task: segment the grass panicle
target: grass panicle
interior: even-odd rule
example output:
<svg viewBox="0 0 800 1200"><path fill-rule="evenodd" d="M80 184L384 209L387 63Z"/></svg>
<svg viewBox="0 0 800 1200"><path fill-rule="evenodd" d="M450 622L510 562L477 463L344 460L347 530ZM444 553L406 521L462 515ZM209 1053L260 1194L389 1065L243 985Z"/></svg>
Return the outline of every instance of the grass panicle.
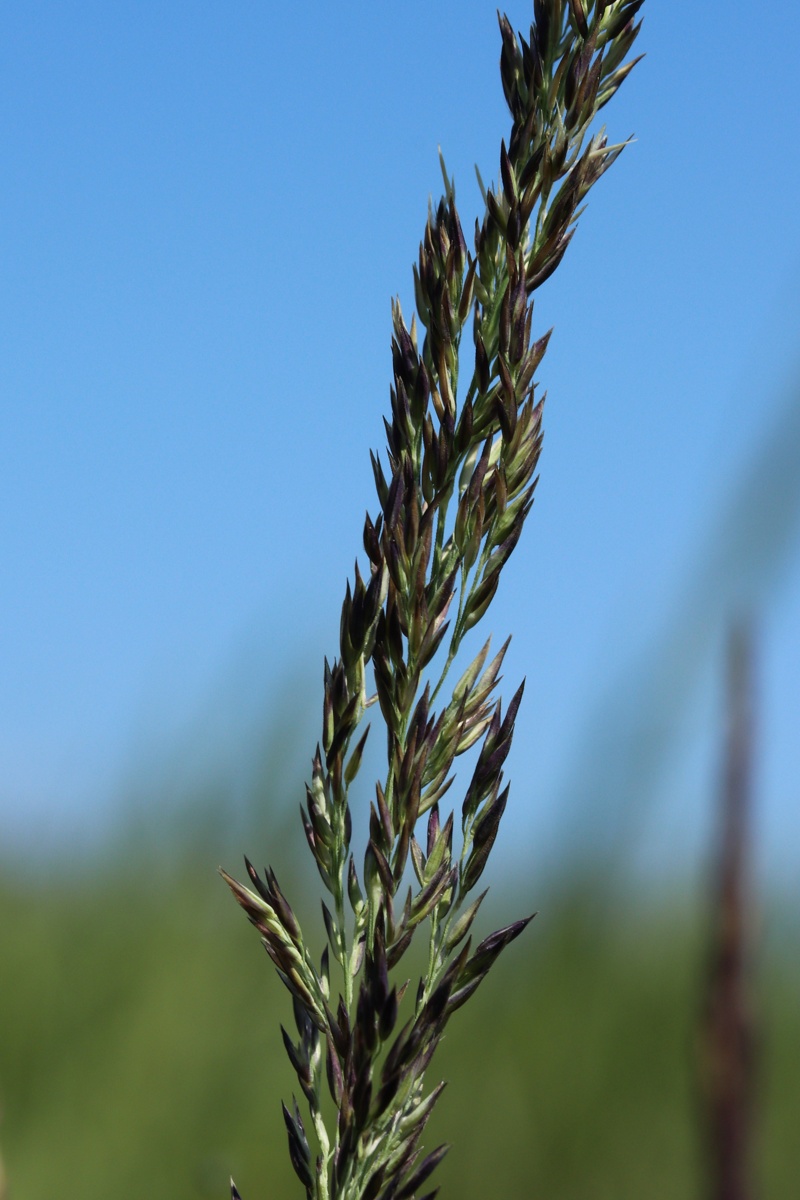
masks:
<svg viewBox="0 0 800 1200"><path fill-rule="evenodd" d="M302 930L272 868L262 877L246 859L248 884L223 876L258 933L293 1001L295 1032L281 1031L309 1115L305 1120L297 1100L283 1107L291 1161L308 1197L317 1200L419 1200L447 1146L422 1155L421 1138L444 1084L426 1090L426 1072L450 1017L477 989L503 950L521 934L531 918L520 919L473 945L472 928L482 901L481 882L508 798L503 776L523 686L504 709L496 693L506 645L490 659L488 641L447 694L450 669L467 635L485 617L532 506L542 439L542 408L534 379L550 335L533 336L534 293L561 264L588 192L621 152L592 123L635 65L628 57L639 30L639 0L537 0L527 40L501 15L501 79L512 120L510 135L500 146L499 185L482 189L486 208L469 251L443 160L444 195L429 214L414 273L416 314L408 327L398 301L393 304L391 416L386 422L387 455L371 457L379 506L364 522L365 571L357 565L342 606L338 658L325 663L322 733L301 813L306 838L328 898L321 904L327 942L320 963L312 961ZM364 844L353 836L349 794L360 769L373 703L386 727L386 774L376 785ZM454 839L455 811L445 813L441 802L453 784L456 758L475 745L478 758L460 805L461 838ZM426 966L411 993L400 963L413 941L427 938ZM461 346L468 324L473 338Z"/></svg>

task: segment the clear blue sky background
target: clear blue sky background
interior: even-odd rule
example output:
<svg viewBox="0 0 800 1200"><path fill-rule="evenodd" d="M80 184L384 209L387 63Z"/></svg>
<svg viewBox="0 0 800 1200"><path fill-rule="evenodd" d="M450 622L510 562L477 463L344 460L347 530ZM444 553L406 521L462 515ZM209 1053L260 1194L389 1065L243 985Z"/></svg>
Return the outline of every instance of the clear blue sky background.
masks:
<svg viewBox="0 0 800 1200"><path fill-rule="evenodd" d="M477 0L402 5L303 3L30 3L3 6L0 34L0 838L69 845L106 826L135 766L173 744L200 761L213 719L235 730L254 696L269 700L259 719L286 707L287 672L317 704L322 654L334 652L343 585L359 545L364 508L374 507L368 450L381 445L389 382L389 298L398 291L409 311L411 272L430 194L439 195L438 143L455 178L466 228L479 210L472 163L493 179L507 119L497 69L499 40L493 6ZM799 849L797 725L800 690L800 569L792 524L797 433L780 406L800 402L798 329L800 121L791 48L800 42L800 10L787 0L763 7L648 0L641 47L648 55L606 113L613 139L639 138L597 188L562 270L538 295L538 327L557 329L539 376L550 397L538 503L493 612L497 636L515 631L507 678L529 677L511 771L516 808L505 838L543 866L562 839L611 825L610 807L625 799L644 820L636 853L679 864L702 841L715 775L722 625L737 602L757 603L760 641L760 839L766 868L790 878ZM790 461L760 469L759 449L777 420ZM648 737L664 751L650 774L628 752ZM763 510L749 543L737 537L759 497ZM531 6L514 2L508 14L526 29Z"/></svg>

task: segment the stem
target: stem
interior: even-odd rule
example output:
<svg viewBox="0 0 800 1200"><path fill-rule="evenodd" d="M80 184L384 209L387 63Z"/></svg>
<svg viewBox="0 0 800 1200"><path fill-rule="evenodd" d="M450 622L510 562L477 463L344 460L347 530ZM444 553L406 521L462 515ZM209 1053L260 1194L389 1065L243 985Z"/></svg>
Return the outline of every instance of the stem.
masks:
<svg viewBox="0 0 800 1200"><path fill-rule="evenodd" d="M754 651L751 625L743 623L731 630L728 651L728 709L724 769L712 905L712 925L706 995L701 1030L701 1085L705 1108L709 1200L750 1200L754 1194L752 1180L754 1048L755 1035L750 992L750 879L753 733L752 704Z"/></svg>

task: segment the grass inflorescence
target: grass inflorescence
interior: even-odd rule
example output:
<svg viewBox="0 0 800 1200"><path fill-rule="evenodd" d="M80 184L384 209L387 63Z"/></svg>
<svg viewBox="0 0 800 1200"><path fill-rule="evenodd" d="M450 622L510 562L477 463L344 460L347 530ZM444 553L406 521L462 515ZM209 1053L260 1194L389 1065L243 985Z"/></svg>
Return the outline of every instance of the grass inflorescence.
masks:
<svg viewBox="0 0 800 1200"><path fill-rule="evenodd" d="M291 1161L308 1197L318 1200L408 1200L421 1194L447 1147L439 1146L421 1158L421 1135L444 1086L427 1087L426 1073L450 1016L473 995L501 953L524 929L530 917L513 922L473 945L471 929L486 892L478 889L508 800L502 769L511 745L522 685L503 711L497 688L506 645L491 658L488 641L452 687L449 672L467 634L484 619L532 506L542 439L542 403L534 380L550 335L533 336L534 294L562 262L588 191L621 153L592 122L629 73L641 0L536 0L529 37L516 36L507 18L500 17L502 82L513 125L500 151L500 183L482 191L486 207L469 251L444 163L444 195L429 215L414 274L416 314L408 327L398 301L393 306L391 418L386 420L387 464L372 456L379 510L365 519L363 541L369 570L356 569L341 610L339 657L325 665L322 736L301 812L306 838L329 899L322 906L327 944L318 965L272 868L262 878L247 859L248 885L222 874L255 927L293 1001L296 1034L282 1034L311 1121L304 1120L297 1098L283 1108ZM364 719L375 703L386 728L386 774L376 785L364 847L354 837L349 799L370 730ZM460 805L461 838L454 843L455 812L443 813L442 801L454 782L454 760L475 745L478 758ZM425 929L425 965L412 989L400 962ZM471 324L472 344L461 342Z"/></svg>

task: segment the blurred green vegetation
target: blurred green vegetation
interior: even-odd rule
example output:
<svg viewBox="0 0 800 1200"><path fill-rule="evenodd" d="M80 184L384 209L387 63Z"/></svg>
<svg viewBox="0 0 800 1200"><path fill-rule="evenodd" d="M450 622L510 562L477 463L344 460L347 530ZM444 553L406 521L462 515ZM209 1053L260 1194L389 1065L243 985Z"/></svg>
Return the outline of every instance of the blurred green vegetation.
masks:
<svg viewBox="0 0 800 1200"><path fill-rule="evenodd" d="M280 1042L278 1021L291 1025L291 1004L252 931L209 868L141 865L86 872L81 878L6 874L0 881L0 1140L13 1200L135 1200L190 1200L225 1196L232 1172L246 1200L299 1195L288 1162L278 1097L291 1095L293 1079ZM442 1194L462 1198L494 1196L653 1200L701 1195L692 1072L693 1021L698 1005L702 942L698 922L677 897L633 914L622 905L600 905L596 886L586 883L564 895L549 895L525 938L510 950L475 997L454 1019L438 1059L438 1071L451 1081L429 1129L428 1145L447 1139L453 1147L441 1170ZM765 956L759 978L763 1039L761 1154L764 1197L795 1195L800 1159L796 1133L800 1047L800 970L787 949ZM510 894L496 898L492 919L511 919L524 907Z"/></svg>

